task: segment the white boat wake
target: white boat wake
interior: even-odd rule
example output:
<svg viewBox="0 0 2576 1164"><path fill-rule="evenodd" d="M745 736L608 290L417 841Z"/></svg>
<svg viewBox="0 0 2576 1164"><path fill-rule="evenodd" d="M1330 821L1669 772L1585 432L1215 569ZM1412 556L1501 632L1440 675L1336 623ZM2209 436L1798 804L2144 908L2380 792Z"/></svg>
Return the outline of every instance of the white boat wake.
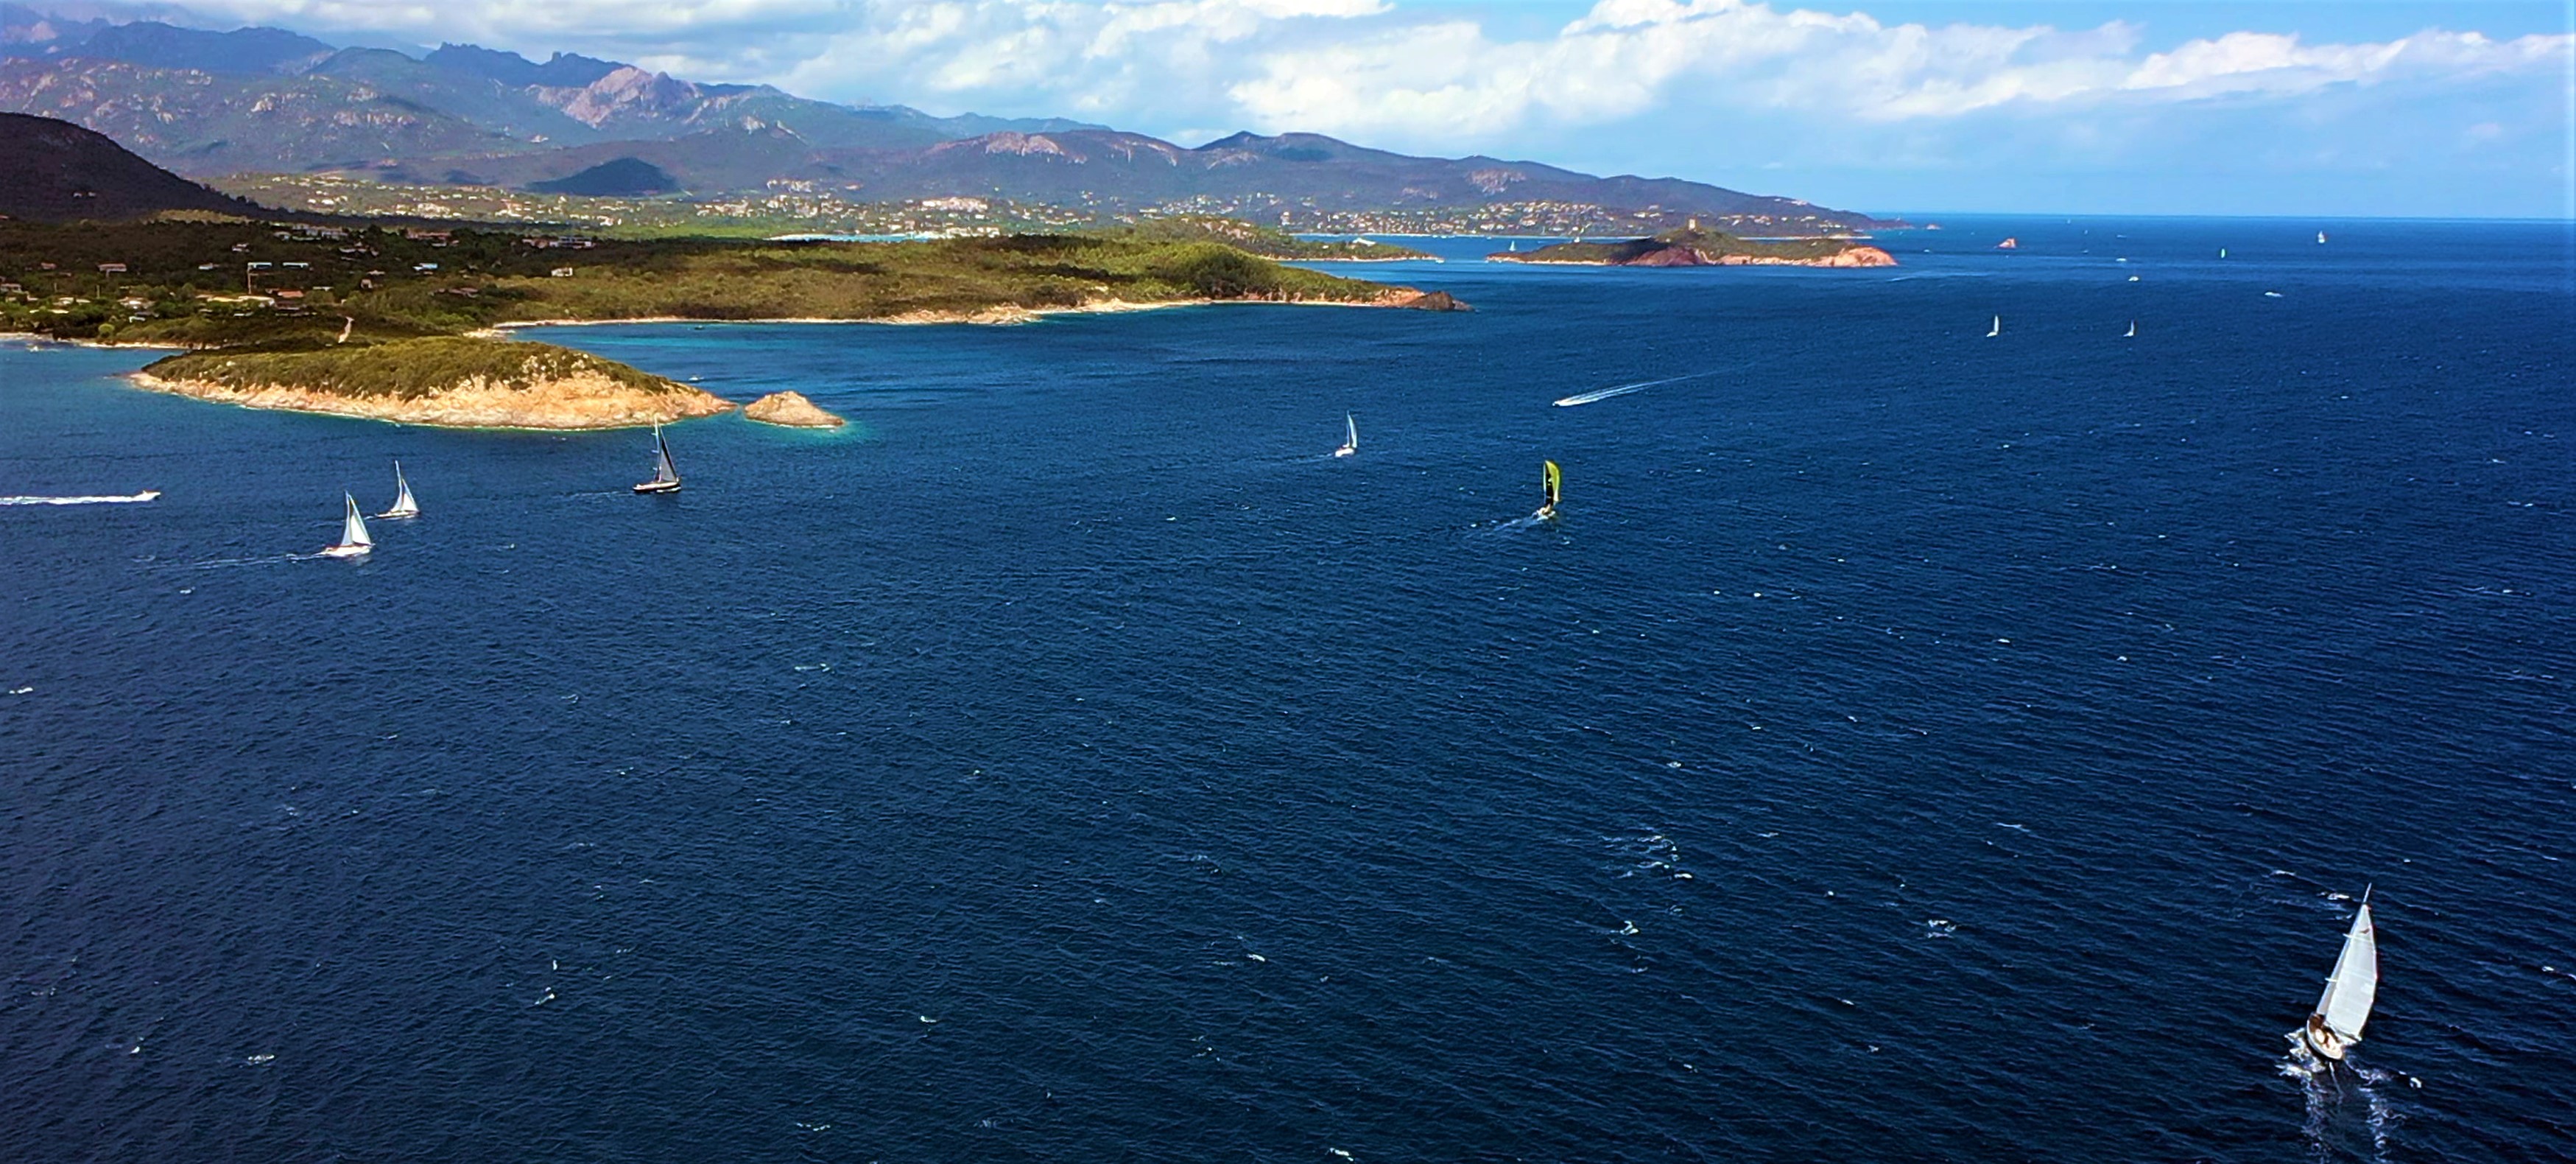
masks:
<svg viewBox="0 0 2576 1164"><path fill-rule="evenodd" d="M2305 1097L2305 1116L2302 1129L2312 1159L2321 1161L2342 1157L2363 1157L2377 1164L2389 1164L2394 1128L2406 1119L2393 1105L2384 1087L2397 1077L2386 1071L2352 1064L2348 1071L2334 1068L2309 1054L2304 1047L2294 1045L2281 1063L2280 1074L2299 1081ZM2346 1114L2346 1100L2356 1094L2362 1101L2360 1113ZM2366 1155L2355 1141L2366 1135L2369 1146ZM2408 1081L2420 1087L2420 1081L2408 1076Z"/></svg>
<svg viewBox="0 0 2576 1164"><path fill-rule="evenodd" d="M1552 403L1558 407L1574 407L1636 392L1655 386L1711 376L1718 373L1712 372L1698 373L1634 383L1583 393L1559 399Z"/></svg>
<svg viewBox="0 0 2576 1164"><path fill-rule="evenodd" d="M161 495L159 490L149 490L130 495L35 496L34 495L0 496L0 505L84 505L145 503L156 499Z"/></svg>
<svg viewBox="0 0 2576 1164"><path fill-rule="evenodd" d="M321 559L324 555L316 554L288 554L246 558L226 558L174 564L164 568L176 570L207 570L272 565L297 561Z"/></svg>

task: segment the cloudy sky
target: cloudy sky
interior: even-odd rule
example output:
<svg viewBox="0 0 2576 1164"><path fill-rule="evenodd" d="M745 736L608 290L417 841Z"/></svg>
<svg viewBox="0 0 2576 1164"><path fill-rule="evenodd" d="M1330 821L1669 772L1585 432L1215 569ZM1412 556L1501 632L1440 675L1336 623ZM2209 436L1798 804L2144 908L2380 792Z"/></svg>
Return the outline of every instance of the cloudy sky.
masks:
<svg viewBox="0 0 2576 1164"><path fill-rule="evenodd" d="M1879 212L2008 211L2576 217L2576 41L2567 0L2275 0L2259 3L2182 0L1850 0L1807 5L1726 0L1120 0L215 0L190 7L348 42L418 44L465 40L542 57L557 49L638 62L688 79L768 82L804 96L955 112L1078 117L1193 144L1239 129L1318 132L1406 152L1524 157L1596 172L1671 175Z"/></svg>

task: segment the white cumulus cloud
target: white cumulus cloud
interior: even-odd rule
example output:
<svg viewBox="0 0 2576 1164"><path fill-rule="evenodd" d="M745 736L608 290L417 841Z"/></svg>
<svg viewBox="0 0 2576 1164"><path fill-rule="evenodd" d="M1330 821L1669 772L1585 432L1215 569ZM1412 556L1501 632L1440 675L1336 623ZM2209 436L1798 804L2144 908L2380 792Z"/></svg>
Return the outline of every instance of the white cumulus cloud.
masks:
<svg viewBox="0 0 2576 1164"><path fill-rule="evenodd" d="M1496 138L1529 127L1605 124L1664 107L1784 111L1883 122L1949 118L1999 108L2077 107L2115 101L2179 103L2237 94L2286 98L2332 86L2563 70L2576 35L2533 35L2505 40L2439 29L2374 43L2314 43L2294 34L2246 30L2143 52L2144 28L2120 21L2077 31L2034 25L1887 23L1862 11L1836 12L1734 0L1602 0L1541 35L1499 36L1476 18L1384 0L560 0L394 0L215 0L209 7L241 19L543 50L559 47L614 54L701 77L770 81L809 95L1112 118L1146 129L1221 124L1419 139Z"/></svg>
<svg viewBox="0 0 2576 1164"><path fill-rule="evenodd" d="M694 79L771 83L807 97L1020 116L1069 115L1193 143L1233 129L1321 132L1387 148L1450 154L1480 151L1709 178L1767 170L2024 166L2040 155L2106 167L2199 161L2222 139L2241 157L2277 126L2295 120L2336 161L2382 173L2441 164L2466 141L2491 158L2525 157L2528 185L2565 184L2566 84L2576 33L2492 36L2433 27L2388 40L2245 28L2182 39L2154 28L2155 7L2141 4L2141 19L2070 30L2032 21L1888 22L1866 11L1725 0L1555 0L1555 21L1412 0L856 0L207 0L203 7L240 20L417 41L472 41L540 56L555 48L618 58Z"/></svg>

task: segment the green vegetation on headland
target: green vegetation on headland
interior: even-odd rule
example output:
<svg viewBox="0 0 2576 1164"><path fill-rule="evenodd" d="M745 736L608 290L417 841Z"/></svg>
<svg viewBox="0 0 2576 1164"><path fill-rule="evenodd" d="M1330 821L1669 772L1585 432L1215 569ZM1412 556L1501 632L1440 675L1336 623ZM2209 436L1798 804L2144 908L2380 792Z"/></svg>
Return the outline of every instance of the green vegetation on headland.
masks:
<svg viewBox="0 0 2576 1164"><path fill-rule="evenodd" d="M1296 268L1213 242L1165 242L1113 236L1031 235L879 244L667 245L607 262L582 264L568 276L512 275L492 282L488 322L673 318L708 320L1009 318L1015 314L1101 305L1226 300L1370 304L1395 302L1408 292Z"/></svg>
<svg viewBox="0 0 2576 1164"><path fill-rule="evenodd" d="M965 318L1106 304L1155 304L1211 299L1402 305L1414 292L1288 266L1205 237L1207 228L1172 226L1086 234L983 237L888 243L595 239L492 229L430 230L211 220L56 226L0 220L0 329L68 339L199 347L289 347L333 344L344 329L359 340L459 334L522 321L675 318L708 320Z"/></svg>
<svg viewBox="0 0 2576 1164"><path fill-rule="evenodd" d="M1555 244L1527 252L1506 252L1489 256L1490 260L1535 263L1642 266L1785 265L1840 267L1894 266L1896 261L1885 250L1849 239L1815 238L1757 241L1693 226L1645 237L1600 242L1578 241Z"/></svg>
<svg viewBox="0 0 2576 1164"><path fill-rule="evenodd" d="M343 344L297 350L212 350L169 357L151 364L134 379L143 387L219 402L459 427L596 428L648 424L732 411L733 403L601 357L552 345L467 337L445 336Z"/></svg>
<svg viewBox="0 0 2576 1164"><path fill-rule="evenodd" d="M223 400L254 383L281 389L237 402L303 409L307 397L410 403L365 415L432 418L424 400L461 385L616 383L635 393L668 382L605 360L577 369L548 365L547 349L466 336L503 325L552 321L803 319L861 321L1010 320L1045 311L1211 301L1251 301L1454 307L1445 297L1294 268L1216 240L1224 228L1184 224L1069 235L1023 235L890 243L595 239L494 229L276 224L201 215L194 220L58 226L0 220L0 329L60 339L172 345L201 351L151 368L157 378ZM623 406L593 413L604 423L643 423ZM565 374L515 378L497 373L526 366ZM480 424L450 411L423 422Z"/></svg>
<svg viewBox="0 0 2576 1164"><path fill-rule="evenodd" d="M1110 238L1123 238L1146 243L1213 242L1267 258L1296 261L1383 261L1431 258L1427 252L1380 242L1303 239L1281 229L1214 215L1172 215L1137 219L1132 225L1100 229L1091 233Z"/></svg>
<svg viewBox="0 0 2576 1164"><path fill-rule="evenodd" d="M479 383L498 389L524 390L536 384L592 376L638 392L675 394L688 391L684 386L602 357L549 344L464 337L430 337L296 350L192 352L161 359L147 369L162 379L194 381L237 391L251 391L268 385L290 385L337 396L413 401L465 383Z"/></svg>

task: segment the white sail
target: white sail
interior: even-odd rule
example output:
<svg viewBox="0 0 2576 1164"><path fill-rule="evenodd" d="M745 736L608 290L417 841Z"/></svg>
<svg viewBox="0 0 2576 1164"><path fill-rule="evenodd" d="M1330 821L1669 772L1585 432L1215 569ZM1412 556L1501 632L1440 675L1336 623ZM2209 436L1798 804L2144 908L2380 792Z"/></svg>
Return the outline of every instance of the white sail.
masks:
<svg viewBox="0 0 2576 1164"><path fill-rule="evenodd" d="M2340 1040L2346 1043L2358 1041L2375 1001L2378 972L2374 928L2366 898L2360 907L2315 1011Z"/></svg>
<svg viewBox="0 0 2576 1164"><path fill-rule="evenodd" d="M343 547L362 548L372 548L372 542L359 509L352 495L344 493L346 508L343 533L339 545Z"/></svg>
<svg viewBox="0 0 2576 1164"><path fill-rule="evenodd" d="M2000 315L1994 317L1993 323L1987 336L1989 339L2000 335Z"/></svg>
<svg viewBox="0 0 2576 1164"><path fill-rule="evenodd" d="M657 425L654 433L656 445L655 482L677 482L679 478L666 441L662 437Z"/></svg>
<svg viewBox="0 0 2576 1164"><path fill-rule="evenodd" d="M673 492L680 488L680 480L667 443L661 435L660 426L656 424L653 431L655 447L653 479L633 485L633 492L640 494L657 494Z"/></svg>
<svg viewBox="0 0 2576 1164"><path fill-rule="evenodd" d="M419 515L419 508L397 461L395 465L397 473L398 497L391 507L379 516L387 518L407 518Z"/></svg>
<svg viewBox="0 0 2576 1164"><path fill-rule="evenodd" d="M2135 321L2131 321L2124 338L2131 338L2135 337L2137 333Z"/></svg>
<svg viewBox="0 0 2576 1164"><path fill-rule="evenodd" d="M1345 447L1356 450L1358 441L1355 420L1351 415L1346 413L1346 420L1347 434Z"/></svg>

